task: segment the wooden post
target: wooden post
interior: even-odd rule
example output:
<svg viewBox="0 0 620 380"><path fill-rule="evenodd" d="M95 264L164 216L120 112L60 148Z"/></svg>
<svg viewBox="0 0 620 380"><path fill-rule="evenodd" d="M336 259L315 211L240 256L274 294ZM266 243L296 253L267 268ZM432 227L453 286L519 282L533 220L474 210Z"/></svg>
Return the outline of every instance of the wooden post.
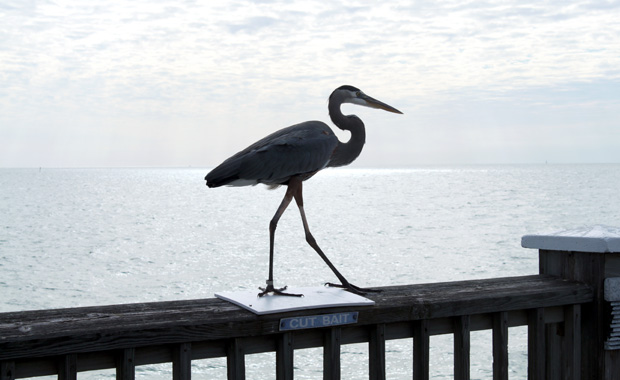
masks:
<svg viewBox="0 0 620 380"><path fill-rule="evenodd" d="M191 380L191 343L182 343L173 347L173 380Z"/></svg>
<svg viewBox="0 0 620 380"><path fill-rule="evenodd" d="M325 331L324 342L324 348L323 353L324 357L323 376L323 380L340 380L341 378L340 362L341 346L341 330L338 326Z"/></svg>
<svg viewBox="0 0 620 380"><path fill-rule="evenodd" d="M502 380L508 380L508 326L507 322L508 316L508 312L499 312L493 314L493 327L492 331L493 341L492 345L493 347L493 379Z"/></svg>
<svg viewBox="0 0 620 380"><path fill-rule="evenodd" d="M565 330L565 342L563 350L564 354L563 373L563 379L580 379L581 361L581 342L582 338L581 333L581 305L576 304L574 305L565 306L564 318Z"/></svg>
<svg viewBox="0 0 620 380"><path fill-rule="evenodd" d="M463 316L454 317L453 321L454 331L454 380L470 380L470 315L465 315Z"/></svg>
<svg viewBox="0 0 620 380"><path fill-rule="evenodd" d="M413 342L413 380L429 380L430 346L430 337L428 329L428 320L424 319L425 320L416 320L413 324L414 341Z"/></svg>
<svg viewBox="0 0 620 380"><path fill-rule="evenodd" d="M59 359L58 366L58 380L77 380L77 354L70 354L68 355L64 355Z"/></svg>
<svg viewBox="0 0 620 380"><path fill-rule="evenodd" d="M565 330L580 321L581 332L576 331L564 332L564 344L572 344L569 348L574 350L580 346L581 354L581 362L570 361L570 368L564 367L565 374L580 372L581 376L575 375L577 379L608 380L617 379L620 372L620 350L605 350L605 343L609 336L611 317L610 304L604 298L604 282L606 278L620 277L620 228L604 226L594 226L544 235L527 235L522 238L522 247L539 249L539 268L540 274L554 275L565 279L583 282L592 287L594 294L594 301L577 309L567 311L567 320L563 323ZM580 344L574 341L580 338ZM565 354L574 356L574 352ZM575 367L580 364L581 370Z"/></svg>
<svg viewBox="0 0 620 380"><path fill-rule="evenodd" d="M276 350L276 380L293 380L294 372L294 357L293 336L291 332L282 333L277 339Z"/></svg>
<svg viewBox="0 0 620 380"><path fill-rule="evenodd" d="M245 356L244 349L241 338L233 338L228 341L227 346L227 375L228 380L245 380Z"/></svg>
<svg viewBox="0 0 620 380"><path fill-rule="evenodd" d="M528 313L528 380L545 380L546 376L545 339L545 333L544 308L538 308L536 309L531 309Z"/></svg>
<svg viewBox="0 0 620 380"><path fill-rule="evenodd" d="M135 348L128 348L120 351L120 352L117 358L116 379L119 380L135 380Z"/></svg>
<svg viewBox="0 0 620 380"><path fill-rule="evenodd" d="M372 380L385 380L386 376L385 359L385 324L378 324L371 327L369 342L369 378Z"/></svg>

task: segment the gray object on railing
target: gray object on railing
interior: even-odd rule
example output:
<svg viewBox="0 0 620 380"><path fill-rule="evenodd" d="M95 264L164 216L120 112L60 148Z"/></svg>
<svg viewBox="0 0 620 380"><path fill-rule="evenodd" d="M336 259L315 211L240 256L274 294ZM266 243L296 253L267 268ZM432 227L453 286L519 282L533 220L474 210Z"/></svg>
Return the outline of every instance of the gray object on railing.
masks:
<svg viewBox="0 0 620 380"><path fill-rule="evenodd" d="M616 350L620 349L620 277L614 277L605 279L604 299L610 303L611 307L611 319L609 336L605 344L605 350Z"/></svg>

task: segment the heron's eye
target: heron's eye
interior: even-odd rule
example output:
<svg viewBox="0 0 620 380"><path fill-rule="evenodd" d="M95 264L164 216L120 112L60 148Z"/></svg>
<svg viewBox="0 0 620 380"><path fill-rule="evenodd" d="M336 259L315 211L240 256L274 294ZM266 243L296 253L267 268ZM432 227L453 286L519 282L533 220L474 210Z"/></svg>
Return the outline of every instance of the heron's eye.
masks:
<svg viewBox="0 0 620 380"><path fill-rule="evenodd" d="M361 91L356 91L356 97L360 97L361 93Z"/></svg>

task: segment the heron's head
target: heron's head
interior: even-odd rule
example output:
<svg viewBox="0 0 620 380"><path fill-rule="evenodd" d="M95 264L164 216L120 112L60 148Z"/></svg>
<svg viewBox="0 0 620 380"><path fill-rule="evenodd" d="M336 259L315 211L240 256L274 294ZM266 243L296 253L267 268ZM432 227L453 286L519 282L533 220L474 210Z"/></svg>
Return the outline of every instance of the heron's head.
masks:
<svg viewBox="0 0 620 380"><path fill-rule="evenodd" d="M367 107L381 109L390 112L402 114L402 112L393 107L390 106L365 94L364 92L357 88L349 85L343 85L335 90L330 96L330 104L333 99L338 98L343 103L350 103Z"/></svg>

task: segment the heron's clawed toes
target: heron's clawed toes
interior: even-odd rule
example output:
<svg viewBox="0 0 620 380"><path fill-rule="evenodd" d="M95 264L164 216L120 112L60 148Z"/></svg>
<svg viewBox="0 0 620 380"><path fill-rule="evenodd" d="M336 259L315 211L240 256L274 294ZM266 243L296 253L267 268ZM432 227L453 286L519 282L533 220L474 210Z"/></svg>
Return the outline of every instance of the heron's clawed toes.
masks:
<svg viewBox="0 0 620 380"><path fill-rule="evenodd" d="M367 293L377 293L382 291L378 289L364 288L362 288L347 282L343 284L326 283L325 285L331 287L335 287L342 288L351 292L358 295L364 295Z"/></svg>
<svg viewBox="0 0 620 380"><path fill-rule="evenodd" d="M262 291L258 295L258 297L262 297L271 293L274 295L286 296L299 297L303 297L303 294L299 294L289 293L284 292L287 288L287 286L278 289L274 288L273 284L269 284L265 287L260 287L258 288Z"/></svg>

